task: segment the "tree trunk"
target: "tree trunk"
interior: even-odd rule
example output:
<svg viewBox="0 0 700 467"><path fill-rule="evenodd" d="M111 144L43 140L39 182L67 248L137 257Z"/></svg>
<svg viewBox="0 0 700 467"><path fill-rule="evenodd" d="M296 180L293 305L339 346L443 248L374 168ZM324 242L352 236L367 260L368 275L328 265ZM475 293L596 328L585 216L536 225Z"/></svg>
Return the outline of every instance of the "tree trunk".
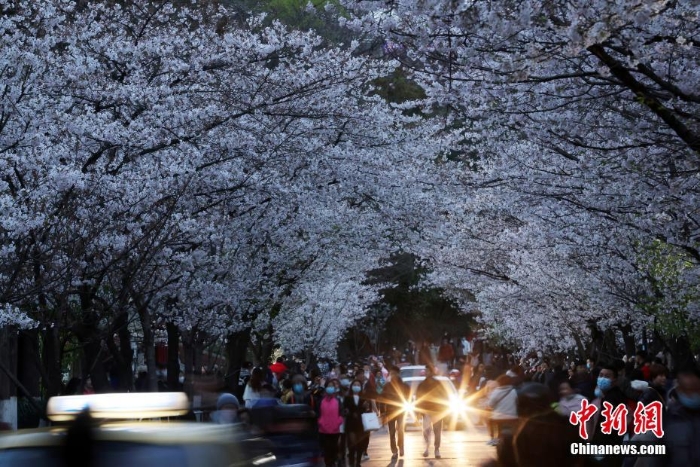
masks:
<svg viewBox="0 0 700 467"><path fill-rule="evenodd" d="M118 380L118 389L125 392L133 389L132 350L131 348L130 335L128 331L128 312L123 312L117 316L111 332L106 341L107 345L113 358L114 366L111 371L116 373ZM117 335L119 345L115 342L114 335Z"/></svg>
<svg viewBox="0 0 700 467"><path fill-rule="evenodd" d="M168 350L167 373L167 385L170 390L174 390L179 387L179 375L180 371L179 358L179 351L180 335L178 327L172 323L166 323L167 334Z"/></svg>
<svg viewBox="0 0 700 467"><path fill-rule="evenodd" d="M625 354L629 357L634 357L636 352L636 344L635 337L632 331L631 325L628 324L621 327L620 328L625 346Z"/></svg>
<svg viewBox="0 0 700 467"><path fill-rule="evenodd" d="M82 322L79 330L76 334L83 348L83 382L85 383L89 377L92 383L93 388L96 393L104 393L110 390L107 373L105 370L103 362L105 357L102 344L102 336L99 327L99 318L94 308L93 291L86 287L80 294L80 301L82 316Z"/></svg>
<svg viewBox="0 0 700 467"><path fill-rule="evenodd" d="M183 346L184 356L185 378L185 391L191 398L194 394L194 369L193 365L194 361L194 352L193 347L191 344L191 340L184 335L182 340Z"/></svg>
<svg viewBox="0 0 700 467"><path fill-rule="evenodd" d="M2 364L3 371L0 371L0 400L7 400L17 395L17 390L16 385L5 371L13 375L17 375L17 359L18 355L17 348L17 331L14 326L0 327L0 364Z"/></svg>
<svg viewBox="0 0 700 467"><path fill-rule="evenodd" d="M130 333L128 327L128 312L123 313L124 321L123 326L119 327L117 333L119 337L120 351L122 364L119 369L120 387L126 391L132 391L134 388L133 374L134 376L133 359L134 358Z"/></svg>
<svg viewBox="0 0 700 467"><path fill-rule="evenodd" d="M155 340L150 319L150 315L144 307L140 307L138 311L142 326L143 336L144 358L148 374L148 392L157 392L158 390L157 374L155 348Z"/></svg>
<svg viewBox="0 0 700 467"><path fill-rule="evenodd" d="M240 370L246 360L246 355L250 339L251 330L248 328L228 335L226 345L227 365L225 383L231 393L235 393L237 390Z"/></svg>
<svg viewBox="0 0 700 467"><path fill-rule="evenodd" d="M61 374L60 343L57 327L51 327L43 331L43 361L45 378L44 383L47 398L61 394L62 375Z"/></svg>
<svg viewBox="0 0 700 467"><path fill-rule="evenodd" d="M39 338L37 330L25 330L20 332L18 343L18 378L31 397L40 397L41 393L40 388L41 375L40 368L41 362L39 352Z"/></svg>
<svg viewBox="0 0 700 467"><path fill-rule="evenodd" d="M194 373L197 375L201 375L206 373L202 371L203 363L203 348L200 342L195 341L192 346L193 354L193 361Z"/></svg>

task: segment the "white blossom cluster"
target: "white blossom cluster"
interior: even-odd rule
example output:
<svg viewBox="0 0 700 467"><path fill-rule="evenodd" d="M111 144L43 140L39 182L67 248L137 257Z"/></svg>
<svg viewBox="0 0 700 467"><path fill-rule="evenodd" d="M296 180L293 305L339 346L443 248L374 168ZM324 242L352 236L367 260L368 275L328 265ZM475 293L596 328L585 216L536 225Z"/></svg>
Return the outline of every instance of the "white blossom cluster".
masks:
<svg viewBox="0 0 700 467"><path fill-rule="evenodd" d="M700 260L700 124L700 5L697 0L553 1L421 1L401 0L385 2L347 0L344 4L358 14L343 24L402 46L404 63L435 105L444 110L452 125L462 129L469 163L458 164L457 182L463 191L443 195L455 203L445 209L441 225L424 231L425 243L415 251L433 261L433 282L460 297L460 289L474 292L478 301L471 304L491 330L526 349L568 350L590 339L590 328L618 330L628 326L637 334L659 314L677 310L687 333L698 328L698 264ZM656 241L666 246L664 259L651 267L649 259L657 253ZM652 312L644 306L651 301L658 305Z"/></svg>
<svg viewBox="0 0 700 467"><path fill-rule="evenodd" d="M311 344L331 355L343 331L361 315L376 292L362 284L363 272L376 266L378 258L408 241L408 227L419 222L425 199L415 184L435 185L438 179L429 168L450 140L435 135L437 124L392 108L373 92L371 81L392 71L397 64L358 56L352 46L324 47L312 32L291 31L276 22L266 27L259 18L243 21L224 10L201 6L191 8L144 0L92 3L89 9L61 0L49 0L12 7L16 2L0 1L0 148L0 298L13 306L3 318L20 324L28 315L43 328L79 329L79 340L110 334L112 323L124 313L138 317L145 337L163 339L163 325L174 322L185 336L219 338L246 327L263 330L274 324L275 339L289 349L305 349Z"/></svg>

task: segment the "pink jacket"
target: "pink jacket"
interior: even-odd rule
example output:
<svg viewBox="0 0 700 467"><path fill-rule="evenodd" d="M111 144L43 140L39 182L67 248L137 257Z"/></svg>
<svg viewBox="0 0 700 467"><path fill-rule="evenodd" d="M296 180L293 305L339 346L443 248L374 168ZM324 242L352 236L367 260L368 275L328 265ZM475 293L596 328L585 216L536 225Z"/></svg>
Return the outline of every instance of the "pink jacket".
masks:
<svg viewBox="0 0 700 467"><path fill-rule="evenodd" d="M340 427L343 422L343 418L340 414L340 401L335 397L323 397L320 406L320 415L318 421L318 427L319 433L328 434L336 434L340 432Z"/></svg>

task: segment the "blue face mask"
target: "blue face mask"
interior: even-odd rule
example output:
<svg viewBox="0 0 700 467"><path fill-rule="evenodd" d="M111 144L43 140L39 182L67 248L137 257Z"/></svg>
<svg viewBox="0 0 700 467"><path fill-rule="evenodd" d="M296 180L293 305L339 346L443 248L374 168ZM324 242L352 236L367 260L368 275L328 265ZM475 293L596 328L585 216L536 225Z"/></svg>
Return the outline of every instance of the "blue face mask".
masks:
<svg viewBox="0 0 700 467"><path fill-rule="evenodd" d="M302 384L294 384L293 387L293 391L296 393L302 393L304 388Z"/></svg>
<svg viewBox="0 0 700 467"><path fill-rule="evenodd" d="M677 392L678 402L686 408L692 410L700 410L700 394L695 393L691 395L687 395L679 391Z"/></svg>
<svg viewBox="0 0 700 467"><path fill-rule="evenodd" d="M349 387L351 382L350 380L346 379L342 379L340 382L342 387Z"/></svg>
<svg viewBox="0 0 700 467"><path fill-rule="evenodd" d="M352 386L352 391L355 393L359 393L361 391L361 387L359 386Z"/></svg>
<svg viewBox="0 0 700 467"><path fill-rule="evenodd" d="M602 390L601 391L605 392L611 388L612 386L612 381L610 378L604 377L598 377L597 382L598 387Z"/></svg>
<svg viewBox="0 0 700 467"><path fill-rule="evenodd" d="M335 392L335 387L331 386L330 386L326 388L326 393L330 395L333 395Z"/></svg>

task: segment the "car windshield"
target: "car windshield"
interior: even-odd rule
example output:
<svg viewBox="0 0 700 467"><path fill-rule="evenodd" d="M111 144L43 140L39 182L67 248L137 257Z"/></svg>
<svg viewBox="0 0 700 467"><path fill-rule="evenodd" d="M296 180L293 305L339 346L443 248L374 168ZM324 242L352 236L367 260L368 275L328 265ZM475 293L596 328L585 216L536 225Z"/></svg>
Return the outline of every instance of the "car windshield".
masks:
<svg viewBox="0 0 700 467"><path fill-rule="evenodd" d="M453 395L458 395L458 392L454 385L452 381L448 379L437 379L444 387L448 394ZM425 378L423 377L421 378L412 378L405 382L410 386L411 390L411 394L415 394L418 386Z"/></svg>
<svg viewBox="0 0 700 467"><path fill-rule="evenodd" d="M400 375L402 379L404 379L412 377L425 376L425 366L410 366L408 367L400 368Z"/></svg>

